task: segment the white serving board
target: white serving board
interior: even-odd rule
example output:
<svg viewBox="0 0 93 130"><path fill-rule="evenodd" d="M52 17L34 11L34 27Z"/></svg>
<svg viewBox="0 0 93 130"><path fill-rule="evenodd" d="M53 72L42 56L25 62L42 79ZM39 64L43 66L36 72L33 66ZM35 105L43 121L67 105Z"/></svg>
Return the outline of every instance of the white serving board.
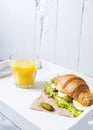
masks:
<svg viewBox="0 0 93 130"><path fill-rule="evenodd" d="M72 71L59 66L46 61L42 61L42 64L43 68L38 70L37 73L36 82L33 88L31 89L27 89L17 88L14 83L14 79L13 76L2 78L0 80L0 112L4 114L4 115L21 129L24 130L40 130L38 129L45 130L77 130L81 128L85 130L93 130L93 126L91 121L90 123L89 121L90 125L88 123L89 118L92 114L93 112L93 108L92 106L90 107L78 117L76 118L71 118L63 116L57 115L50 113L43 112L34 110L31 110L30 107L31 103L40 95L43 90L43 83L46 81L48 81L53 77L58 74L73 73L78 75L85 79L88 84L92 89L93 85L93 79L81 74Z"/></svg>

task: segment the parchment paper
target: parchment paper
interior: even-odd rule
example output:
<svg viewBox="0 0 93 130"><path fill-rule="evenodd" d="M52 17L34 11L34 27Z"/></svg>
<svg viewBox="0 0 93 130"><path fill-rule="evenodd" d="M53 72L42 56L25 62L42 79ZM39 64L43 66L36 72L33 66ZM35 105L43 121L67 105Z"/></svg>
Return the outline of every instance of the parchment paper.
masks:
<svg viewBox="0 0 93 130"><path fill-rule="evenodd" d="M57 107L57 106L54 99L50 97L48 97L44 92L31 104L30 108L36 110L47 112L57 114L62 116L66 116L73 117L73 115L71 114L72 113L67 110L66 109ZM41 101L42 102L45 102L53 106L55 110L56 111L51 112L46 110L40 106Z"/></svg>

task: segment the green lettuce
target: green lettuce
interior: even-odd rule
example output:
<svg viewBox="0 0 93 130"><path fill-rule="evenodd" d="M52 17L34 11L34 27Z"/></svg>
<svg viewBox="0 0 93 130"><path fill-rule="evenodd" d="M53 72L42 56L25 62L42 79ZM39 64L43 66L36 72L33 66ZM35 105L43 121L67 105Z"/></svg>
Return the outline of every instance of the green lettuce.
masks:
<svg viewBox="0 0 93 130"><path fill-rule="evenodd" d="M46 82L44 85L45 89L45 93L46 92L48 96L53 97L54 91L53 93L53 88L50 86L52 85Z"/></svg>
<svg viewBox="0 0 93 130"><path fill-rule="evenodd" d="M45 93L46 92L48 96L55 98L56 103L58 107L64 108L70 111L74 117L76 117L80 115L83 111L75 109L72 103L73 102L66 101L65 98L63 98L56 95L58 94L55 94L54 90L51 86L51 81L50 83L46 82L44 85L45 89Z"/></svg>
<svg viewBox="0 0 93 130"><path fill-rule="evenodd" d="M65 99L58 96L55 96L56 103L58 107L64 108L70 111L74 117L76 117L80 115L83 111L78 110L74 108L71 102L67 102Z"/></svg>

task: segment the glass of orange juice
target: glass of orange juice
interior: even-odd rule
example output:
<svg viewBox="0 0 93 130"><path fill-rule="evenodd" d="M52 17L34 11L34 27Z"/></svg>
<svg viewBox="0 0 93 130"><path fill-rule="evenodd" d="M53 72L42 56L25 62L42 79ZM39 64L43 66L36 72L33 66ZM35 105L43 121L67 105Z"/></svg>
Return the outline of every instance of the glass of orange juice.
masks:
<svg viewBox="0 0 93 130"><path fill-rule="evenodd" d="M11 69L12 69L15 80L15 82L18 87L25 88L31 88L35 81L36 76L37 66L36 57L31 55L29 55L29 59L27 56L19 57L11 57Z"/></svg>

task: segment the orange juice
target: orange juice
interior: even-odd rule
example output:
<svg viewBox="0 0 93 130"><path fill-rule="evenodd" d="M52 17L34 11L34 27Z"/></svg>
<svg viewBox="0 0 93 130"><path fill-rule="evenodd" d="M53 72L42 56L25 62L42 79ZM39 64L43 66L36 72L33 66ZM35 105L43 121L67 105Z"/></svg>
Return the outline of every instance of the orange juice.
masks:
<svg viewBox="0 0 93 130"><path fill-rule="evenodd" d="M16 60L12 61L11 66L12 69L14 74L15 80L17 85L24 88L28 88L29 87L34 83L36 72L37 67L35 61L27 60L22 60L24 59L20 60Z"/></svg>

